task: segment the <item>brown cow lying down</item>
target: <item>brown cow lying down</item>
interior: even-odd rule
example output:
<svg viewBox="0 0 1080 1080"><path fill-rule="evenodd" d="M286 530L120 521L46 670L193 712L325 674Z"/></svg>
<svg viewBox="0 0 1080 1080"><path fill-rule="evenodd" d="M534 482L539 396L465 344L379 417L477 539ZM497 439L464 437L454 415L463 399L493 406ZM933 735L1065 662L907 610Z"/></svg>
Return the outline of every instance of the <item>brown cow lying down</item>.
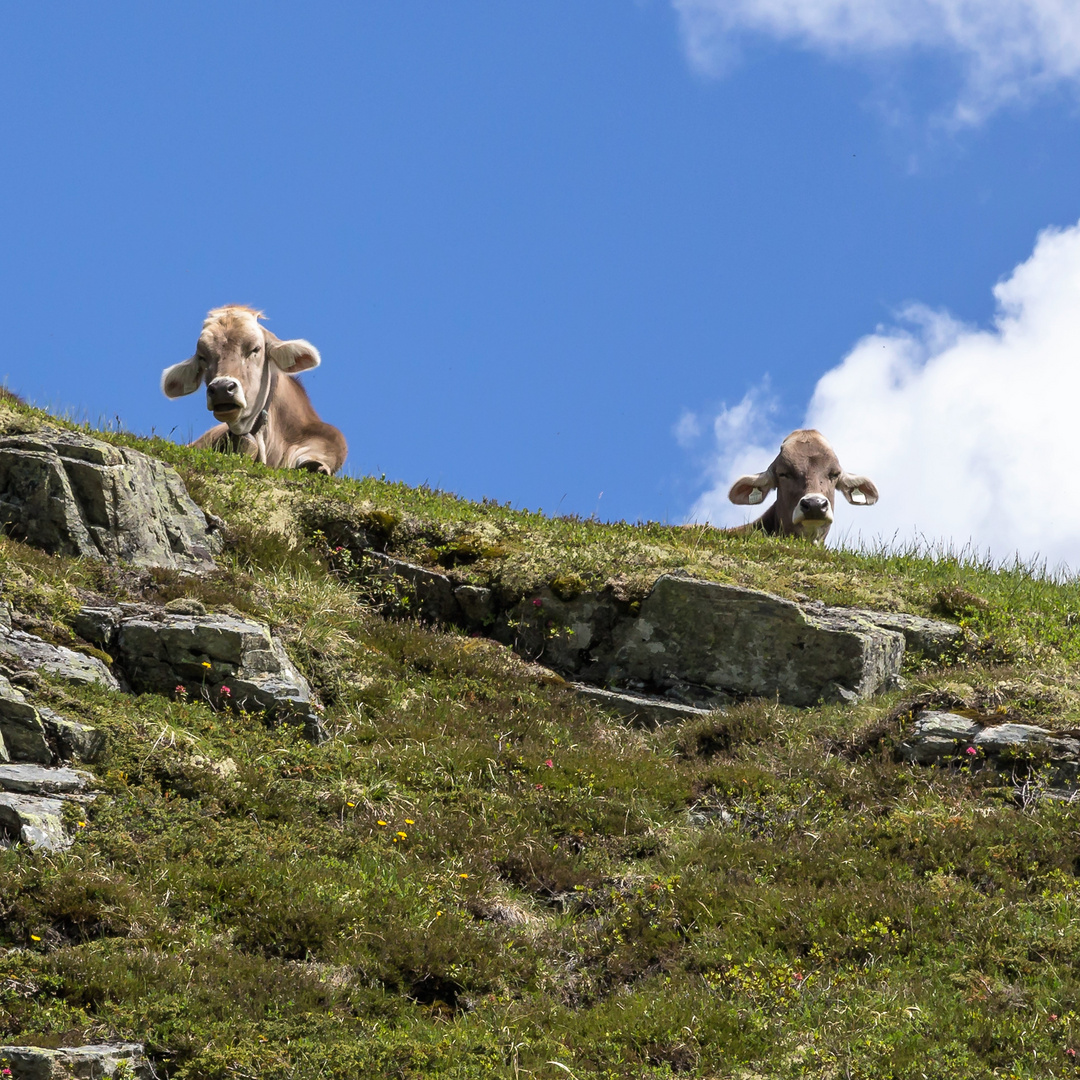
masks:
<svg viewBox="0 0 1080 1080"><path fill-rule="evenodd" d="M763 473L741 477L731 488L728 499L739 505L757 505L774 488L777 492L776 502L755 522L724 531L742 533L757 529L771 535L802 536L814 543L823 543L832 523L835 491L840 490L851 504L872 505L878 501L878 489L869 479L842 471L835 453L826 439L815 429L793 431L783 442L778 456Z"/></svg>
<svg viewBox="0 0 1080 1080"><path fill-rule="evenodd" d="M318 350L304 339L282 341L259 323L263 313L245 306L225 306L208 312L193 356L164 370L161 383L164 393L171 398L190 395L205 381L208 408L220 422L190 445L244 453L272 467L300 468L328 474L336 473L344 462L348 448L342 432L318 418L302 385L290 376L317 367L321 360Z"/></svg>

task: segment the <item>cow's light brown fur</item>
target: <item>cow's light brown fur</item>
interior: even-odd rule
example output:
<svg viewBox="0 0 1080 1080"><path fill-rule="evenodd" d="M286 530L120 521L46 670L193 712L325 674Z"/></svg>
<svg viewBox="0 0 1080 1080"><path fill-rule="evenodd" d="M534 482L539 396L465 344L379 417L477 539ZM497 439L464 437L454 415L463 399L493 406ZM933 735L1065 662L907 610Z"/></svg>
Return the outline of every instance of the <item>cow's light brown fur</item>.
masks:
<svg viewBox="0 0 1080 1080"><path fill-rule="evenodd" d="M758 529L772 535L800 536L817 543L823 542L832 524L835 493L838 489L849 502L858 505L873 505L878 499L877 487L868 478L844 472L832 447L820 433L812 429L794 431L782 443L779 454L763 473L741 477L731 488L728 498L736 504L753 505L762 502L767 494L775 488L777 499L756 521L726 531L732 533L743 533Z"/></svg>
<svg viewBox="0 0 1080 1080"><path fill-rule="evenodd" d="M348 450L342 432L319 419L303 387L291 376L319 365L319 350L303 339L282 341L260 323L263 312L243 305L230 305L211 310L205 319L194 356L163 371L161 388L170 398L189 394L205 383L207 391L207 406L221 422L191 445L243 452L270 466L307 469L332 474L341 468Z"/></svg>

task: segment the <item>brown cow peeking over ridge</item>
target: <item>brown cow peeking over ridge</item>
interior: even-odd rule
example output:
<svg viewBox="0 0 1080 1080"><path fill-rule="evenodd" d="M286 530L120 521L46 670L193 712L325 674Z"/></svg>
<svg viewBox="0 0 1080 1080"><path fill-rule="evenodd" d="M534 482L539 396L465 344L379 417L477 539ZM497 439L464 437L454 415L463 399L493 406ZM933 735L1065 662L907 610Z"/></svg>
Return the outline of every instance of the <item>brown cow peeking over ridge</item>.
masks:
<svg viewBox="0 0 1080 1080"><path fill-rule="evenodd" d="M836 490L841 490L848 502L857 505L872 505L878 501L877 487L867 478L842 471L834 449L818 431L808 429L794 431L782 443L779 454L767 469L760 474L743 476L730 488L729 501L741 505L757 505L775 488L777 495L775 503L756 521L724 531L737 534L759 529L770 535L801 536L815 543L823 543L833 522L833 509Z"/></svg>
<svg viewBox="0 0 1080 1080"><path fill-rule="evenodd" d="M271 467L300 468L327 474L337 473L344 462L348 448L342 432L319 419L304 388L292 376L317 367L321 361L319 351L304 339L282 341L259 323L264 313L243 305L231 305L211 310L204 321L194 356L162 371L162 390L170 399L192 394L205 382L208 408L220 422L190 445L244 453Z"/></svg>

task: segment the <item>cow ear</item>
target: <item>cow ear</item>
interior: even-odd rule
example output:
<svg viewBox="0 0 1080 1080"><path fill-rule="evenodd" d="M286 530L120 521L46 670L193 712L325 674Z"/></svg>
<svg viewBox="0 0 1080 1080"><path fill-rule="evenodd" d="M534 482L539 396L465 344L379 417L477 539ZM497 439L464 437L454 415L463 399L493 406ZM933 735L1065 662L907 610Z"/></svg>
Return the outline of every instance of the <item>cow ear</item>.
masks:
<svg viewBox="0 0 1080 1080"><path fill-rule="evenodd" d="M269 357L284 373L295 374L315 368L322 361L318 350L308 341L301 339L282 341L274 339L267 335L266 345Z"/></svg>
<svg viewBox="0 0 1080 1080"><path fill-rule="evenodd" d="M189 395L197 390L201 383L204 371L204 363L198 355L194 355L188 359L167 368L162 372L161 387L167 397L172 398Z"/></svg>
<svg viewBox="0 0 1080 1080"><path fill-rule="evenodd" d="M848 502L857 505L873 505L878 501L879 493L874 483L865 477L843 472L836 484L836 488L843 493Z"/></svg>
<svg viewBox="0 0 1080 1080"><path fill-rule="evenodd" d="M729 498L732 503L743 505L756 505L762 502L767 494L775 488L775 479L769 470L756 475L747 475L738 479L729 491Z"/></svg>

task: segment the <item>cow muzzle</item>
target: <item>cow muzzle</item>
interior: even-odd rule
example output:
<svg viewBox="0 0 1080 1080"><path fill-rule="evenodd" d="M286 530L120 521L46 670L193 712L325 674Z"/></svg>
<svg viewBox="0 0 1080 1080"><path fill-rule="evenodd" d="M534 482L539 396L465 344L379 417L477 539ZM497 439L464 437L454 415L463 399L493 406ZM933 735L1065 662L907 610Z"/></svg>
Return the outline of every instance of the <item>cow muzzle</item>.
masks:
<svg viewBox="0 0 1080 1080"><path fill-rule="evenodd" d="M207 385L207 406L213 413L216 419L228 423L235 421L241 414L246 404L243 388L237 380L225 376L212 379Z"/></svg>
<svg viewBox="0 0 1080 1080"><path fill-rule="evenodd" d="M824 495L812 494L803 497L797 505L792 517L794 523L811 521L818 522L831 522L833 516L831 503Z"/></svg>

